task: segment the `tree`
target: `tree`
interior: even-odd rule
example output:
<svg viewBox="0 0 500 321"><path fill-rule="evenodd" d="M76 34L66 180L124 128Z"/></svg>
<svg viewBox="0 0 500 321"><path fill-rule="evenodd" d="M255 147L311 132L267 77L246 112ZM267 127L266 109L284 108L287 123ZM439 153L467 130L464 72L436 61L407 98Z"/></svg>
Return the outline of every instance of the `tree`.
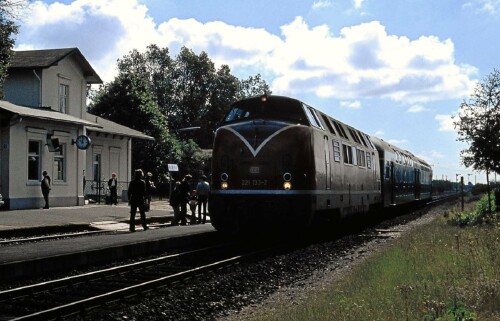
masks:
<svg viewBox="0 0 500 321"><path fill-rule="evenodd" d="M454 123L458 133L458 140L468 143L469 147L461 152L462 163L467 167L473 167L474 170L486 172L487 184L489 187L489 174L492 172L500 173L500 71L496 69L484 78L483 82L478 83L468 101L464 100L460 107L458 118ZM490 189L488 189L488 200L491 215L491 208Z"/></svg>
<svg viewBox="0 0 500 321"><path fill-rule="evenodd" d="M151 44L144 53L134 50L118 61L118 76L109 84L100 87L98 91L93 93L92 102L89 106L89 112L143 132L154 137L156 142L140 143L145 152L141 155L134 147L134 165L144 169L153 168L160 175L166 173L169 160L182 165L182 169L194 173L207 163L200 154L195 152L199 148L190 138L195 136L200 148L211 148L215 130L229 109L231 102L254 92L261 94L266 90L270 94L269 88L260 75L241 81L231 74L229 67L223 64L218 70L205 52L197 54L186 48L182 48L179 54L173 60L169 55L168 48L161 48ZM201 127L197 132L182 133L178 130L187 127Z"/></svg>
<svg viewBox="0 0 500 321"><path fill-rule="evenodd" d="M18 33L18 27L13 20L17 19L17 12L25 7L25 2L21 0L0 0L0 99L3 99L3 84L7 76L7 72L13 53L12 48L14 47L15 41L12 36Z"/></svg>
<svg viewBox="0 0 500 321"><path fill-rule="evenodd" d="M262 95L266 93L271 95L271 91L268 85L262 78L260 74L255 75L257 76L251 76L247 79L240 82L239 84L239 88L237 96L239 100L240 99L248 98L249 97Z"/></svg>

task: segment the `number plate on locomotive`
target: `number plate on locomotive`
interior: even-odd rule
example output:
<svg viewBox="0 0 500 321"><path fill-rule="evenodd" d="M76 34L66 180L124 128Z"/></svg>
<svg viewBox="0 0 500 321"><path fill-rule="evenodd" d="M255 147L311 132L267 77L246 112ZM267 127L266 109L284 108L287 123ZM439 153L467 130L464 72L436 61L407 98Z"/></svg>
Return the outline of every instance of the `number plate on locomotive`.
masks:
<svg viewBox="0 0 500 321"><path fill-rule="evenodd" d="M241 182L242 188L258 188L267 187L268 185L268 180L264 179L243 179Z"/></svg>

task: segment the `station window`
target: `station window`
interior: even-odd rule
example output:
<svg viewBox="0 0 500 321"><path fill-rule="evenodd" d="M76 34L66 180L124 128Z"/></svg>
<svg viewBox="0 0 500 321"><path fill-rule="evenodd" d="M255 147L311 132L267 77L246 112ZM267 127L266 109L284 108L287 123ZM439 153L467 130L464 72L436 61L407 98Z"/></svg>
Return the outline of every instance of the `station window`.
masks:
<svg viewBox="0 0 500 321"><path fill-rule="evenodd" d="M59 87L59 111L62 113L66 113L68 112L69 98L69 86L65 84L60 84Z"/></svg>
<svg viewBox="0 0 500 321"><path fill-rule="evenodd" d="M63 143L63 145L61 145L58 151L54 153L53 167L54 179L60 181L65 181L66 177L66 171L65 169L66 165L65 156L66 152L66 147Z"/></svg>
<svg viewBox="0 0 500 321"><path fill-rule="evenodd" d="M41 161L40 157L41 153L41 141L29 140L28 147L28 180L36 181L40 181L41 170L40 165L41 167Z"/></svg>

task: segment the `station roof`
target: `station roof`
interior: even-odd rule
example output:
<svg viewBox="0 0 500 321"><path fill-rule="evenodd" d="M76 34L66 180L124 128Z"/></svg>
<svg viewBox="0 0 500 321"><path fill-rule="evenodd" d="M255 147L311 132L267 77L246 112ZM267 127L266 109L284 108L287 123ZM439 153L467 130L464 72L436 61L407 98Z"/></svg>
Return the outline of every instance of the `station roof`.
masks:
<svg viewBox="0 0 500 321"><path fill-rule="evenodd" d="M0 100L0 112L5 111L14 115L17 115L21 117L29 117L34 118L54 121L58 122L62 122L98 128L101 127L99 124L66 114L61 113L47 108L42 108L28 107L16 105L9 102Z"/></svg>
<svg viewBox="0 0 500 321"><path fill-rule="evenodd" d="M100 127L93 126L92 128L88 128L88 130L95 132L107 133L107 134L127 136L127 137L138 138L148 140L154 140L154 138L145 134L141 132L119 124L103 118L98 116L87 113L86 120L93 123Z"/></svg>
<svg viewBox="0 0 500 321"><path fill-rule="evenodd" d="M27 51L15 51L9 64L9 68L20 68L35 69L40 68L45 69L56 65L63 59L70 56L75 59L82 69L83 74L87 82L91 84L98 84L103 83L101 79L83 55L78 48L63 48L61 49L29 50Z"/></svg>

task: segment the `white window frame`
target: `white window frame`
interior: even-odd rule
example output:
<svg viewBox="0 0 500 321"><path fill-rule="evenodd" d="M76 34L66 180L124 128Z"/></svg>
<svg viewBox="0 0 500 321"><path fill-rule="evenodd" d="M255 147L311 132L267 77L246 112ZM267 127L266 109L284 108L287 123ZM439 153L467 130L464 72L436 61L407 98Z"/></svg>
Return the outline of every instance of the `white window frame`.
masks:
<svg viewBox="0 0 500 321"><path fill-rule="evenodd" d="M38 182L41 180L41 176L42 154L42 150L43 144L41 140L37 139L28 139L27 154L27 170L26 175L28 183L29 182ZM30 179L30 160L32 160L35 159L36 161L36 167L35 172L36 177L31 177ZM30 143L34 142L33 143L38 143L38 151L34 152L34 151L30 152Z"/></svg>
<svg viewBox="0 0 500 321"><path fill-rule="evenodd" d="M53 160L52 165L53 163L53 173L54 177L53 179L54 181L65 182L67 177L66 154L66 144L60 144L60 150L54 153Z"/></svg>
<svg viewBox="0 0 500 321"><path fill-rule="evenodd" d="M69 110L69 84L64 83L60 83L59 86L59 96L58 94L59 100L59 111L62 113L67 114Z"/></svg>

